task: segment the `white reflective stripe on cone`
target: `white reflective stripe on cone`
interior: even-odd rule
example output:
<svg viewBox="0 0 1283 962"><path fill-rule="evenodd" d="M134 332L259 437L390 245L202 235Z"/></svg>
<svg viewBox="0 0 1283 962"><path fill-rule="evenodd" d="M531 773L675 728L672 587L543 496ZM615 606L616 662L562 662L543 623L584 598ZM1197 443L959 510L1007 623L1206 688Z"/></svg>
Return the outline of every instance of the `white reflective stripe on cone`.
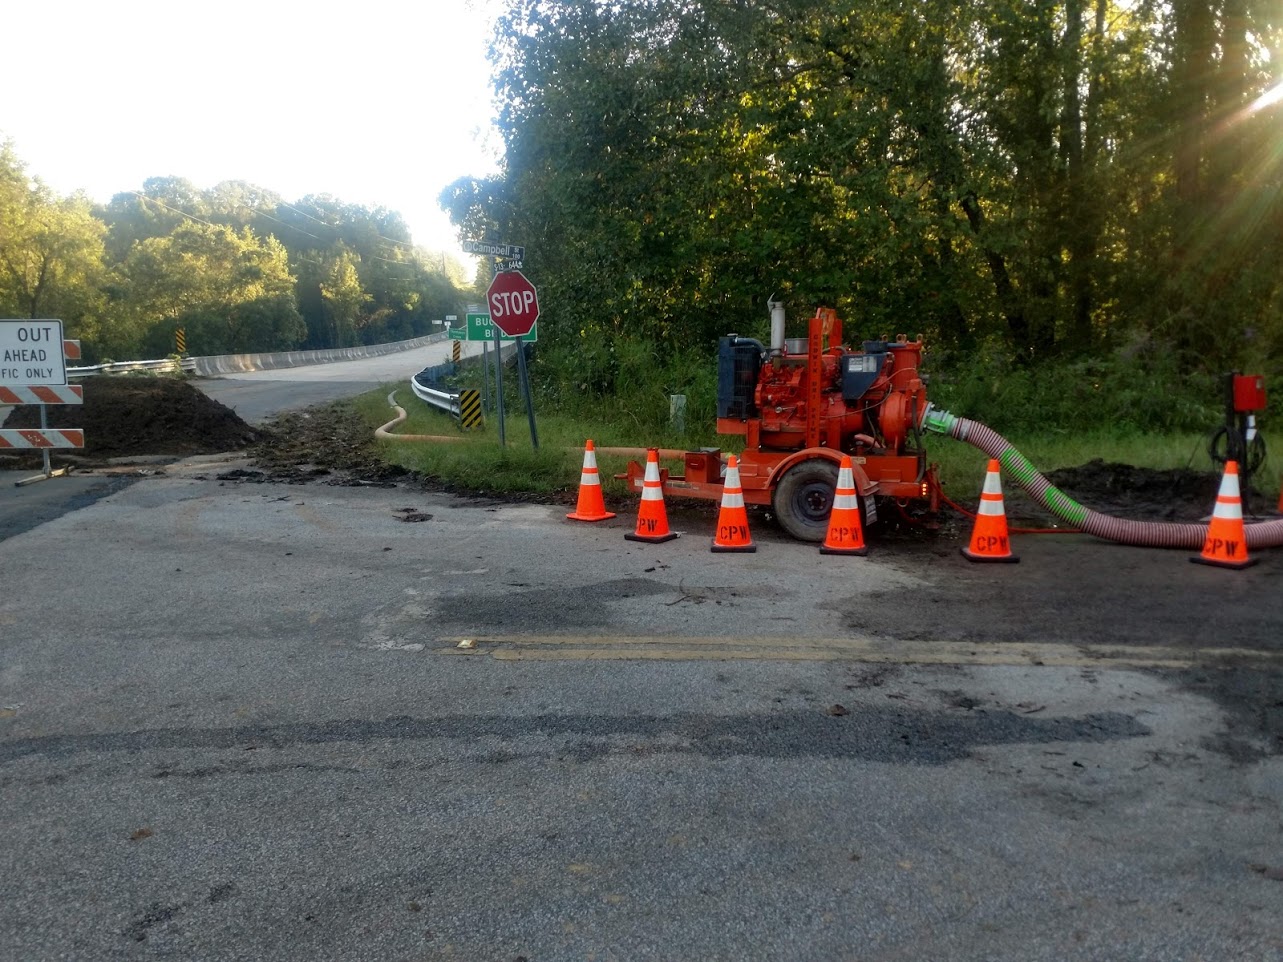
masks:
<svg viewBox="0 0 1283 962"><path fill-rule="evenodd" d="M1225 502L1218 498L1217 502L1214 509L1213 516L1224 519L1234 520L1238 520L1242 519L1241 502L1237 500Z"/></svg>

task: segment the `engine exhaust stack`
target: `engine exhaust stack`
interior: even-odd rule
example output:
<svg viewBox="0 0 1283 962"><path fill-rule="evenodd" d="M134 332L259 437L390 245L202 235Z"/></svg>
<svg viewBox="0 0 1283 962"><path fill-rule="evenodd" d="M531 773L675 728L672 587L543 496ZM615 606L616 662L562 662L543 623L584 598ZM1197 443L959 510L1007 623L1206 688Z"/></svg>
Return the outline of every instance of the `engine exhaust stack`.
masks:
<svg viewBox="0 0 1283 962"><path fill-rule="evenodd" d="M770 311L771 322L770 341L770 356L782 355L785 345L785 310L783 302L768 299L768 304Z"/></svg>

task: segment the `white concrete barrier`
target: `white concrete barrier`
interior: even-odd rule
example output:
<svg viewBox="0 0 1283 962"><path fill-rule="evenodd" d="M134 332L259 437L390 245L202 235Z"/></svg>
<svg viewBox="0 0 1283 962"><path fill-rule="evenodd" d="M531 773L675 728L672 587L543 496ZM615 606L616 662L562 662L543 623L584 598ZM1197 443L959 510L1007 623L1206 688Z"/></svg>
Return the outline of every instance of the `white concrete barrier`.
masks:
<svg viewBox="0 0 1283 962"><path fill-rule="evenodd" d="M444 331L433 334L399 342L334 349L184 358L184 368L203 376L279 369L381 356L415 349L447 338L448 333Z"/></svg>

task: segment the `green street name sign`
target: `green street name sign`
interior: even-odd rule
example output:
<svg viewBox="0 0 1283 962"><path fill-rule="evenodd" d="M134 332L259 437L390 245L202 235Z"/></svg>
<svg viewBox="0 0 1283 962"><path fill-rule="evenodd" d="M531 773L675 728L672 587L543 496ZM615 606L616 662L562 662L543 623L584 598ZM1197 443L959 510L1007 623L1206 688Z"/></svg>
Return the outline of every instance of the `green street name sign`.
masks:
<svg viewBox="0 0 1283 962"><path fill-rule="evenodd" d="M449 327L448 338L454 340L479 341L493 341L495 331L488 313L467 313L465 317L465 324L460 327ZM519 339L534 343L538 338L538 327L537 322L528 334ZM500 337L505 340L514 340L501 332Z"/></svg>

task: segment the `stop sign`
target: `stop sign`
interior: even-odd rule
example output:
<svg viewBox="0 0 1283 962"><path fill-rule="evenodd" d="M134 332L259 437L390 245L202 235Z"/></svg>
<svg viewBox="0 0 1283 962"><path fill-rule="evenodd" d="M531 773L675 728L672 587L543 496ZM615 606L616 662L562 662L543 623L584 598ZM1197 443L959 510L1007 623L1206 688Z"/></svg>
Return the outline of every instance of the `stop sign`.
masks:
<svg viewBox="0 0 1283 962"><path fill-rule="evenodd" d="M504 271L496 275L489 286L486 297L492 324L504 334L511 337L524 336L530 332L540 314L535 286L519 271Z"/></svg>

